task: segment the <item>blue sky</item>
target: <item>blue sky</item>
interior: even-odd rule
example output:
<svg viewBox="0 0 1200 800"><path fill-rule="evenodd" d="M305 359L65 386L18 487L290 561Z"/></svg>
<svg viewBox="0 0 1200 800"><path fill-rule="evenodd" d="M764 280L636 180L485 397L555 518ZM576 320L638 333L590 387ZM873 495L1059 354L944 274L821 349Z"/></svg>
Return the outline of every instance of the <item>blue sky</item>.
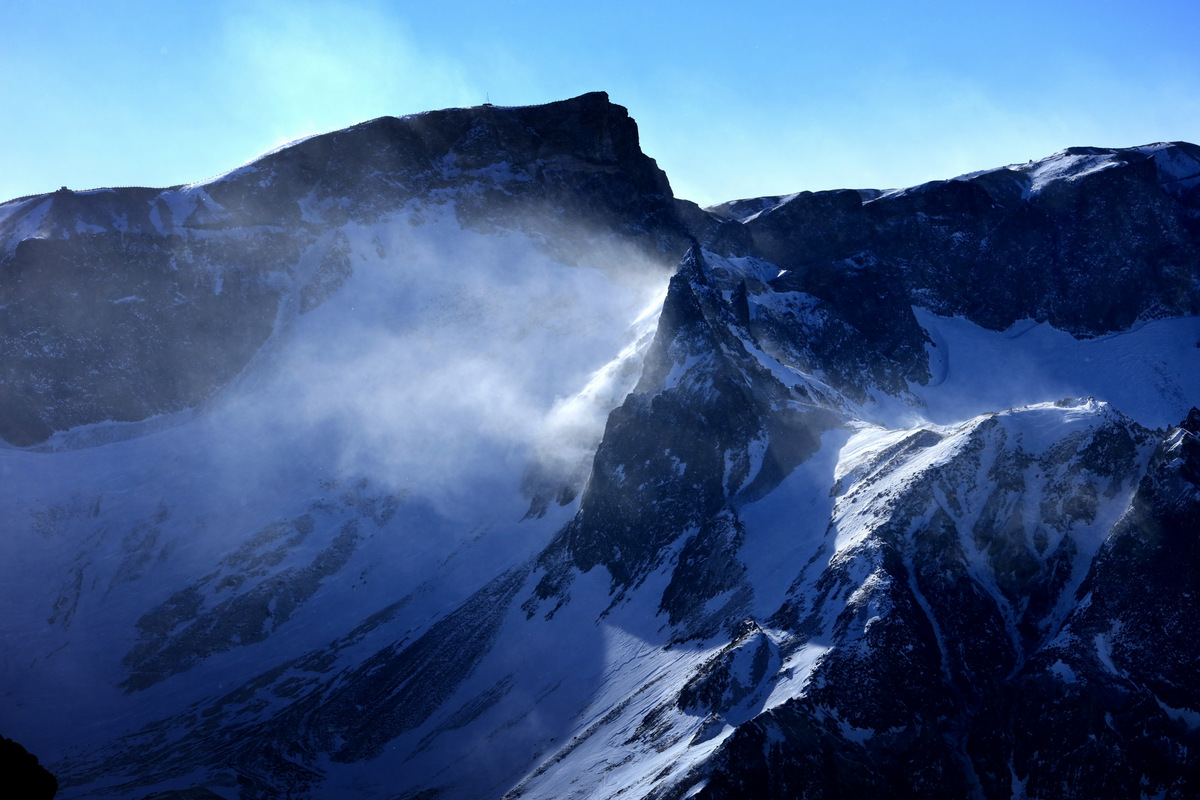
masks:
<svg viewBox="0 0 1200 800"><path fill-rule="evenodd" d="M1040 157L1072 145L1127 146L1163 140L1200 140L1200 1L1166 0L970 4L959 2L691 2L623 3L312 0L182 3L169 0L49 0L39 3L5 3L0 16L0 200L69 186L166 185L204 180L293 138L381 116L481 103L536 104L603 88L638 120L644 150L666 170L678 195L706 204L748 196L845 187L891 188Z"/></svg>

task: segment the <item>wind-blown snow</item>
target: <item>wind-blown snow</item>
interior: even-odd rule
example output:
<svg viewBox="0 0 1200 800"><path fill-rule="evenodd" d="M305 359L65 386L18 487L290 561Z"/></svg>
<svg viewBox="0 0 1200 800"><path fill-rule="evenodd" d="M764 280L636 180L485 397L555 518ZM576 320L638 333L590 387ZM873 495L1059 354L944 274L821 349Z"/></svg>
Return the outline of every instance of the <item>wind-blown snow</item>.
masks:
<svg viewBox="0 0 1200 800"><path fill-rule="evenodd" d="M1087 154L1074 154L1063 152L1037 162L1032 169L1027 170L1031 183L1027 192L1028 196L1037 195L1053 182L1065 180L1073 181L1095 173L1120 166L1120 162L1109 153Z"/></svg>
<svg viewBox="0 0 1200 800"><path fill-rule="evenodd" d="M643 341L656 319L665 281L624 282L596 270L559 265L523 236L492 237L461 230L450 216L418 225L347 226L352 274L341 289L307 314L284 308L276 336L235 383L201 410L131 425L106 423L58 435L39 452L0 449L10 522L0 542L0 640L10 644L0 661L5 726L48 763L62 757L63 730L78 730L74 745L108 738L225 687L343 634L372 613L407 596L404 620L416 633L500 572L531 557L572 514L575 505L553 506L542 519L523 520L531 502L521 489L522 473L535 452L577 465L598 442L605 414L636 381ZM143 614L188 585L202 586L206 609L228 596L206 577L261 530L308 514L356 525L354 543L336 580L321 580L315 592L262 643L237 643L131 697L117 688L128 675L123 664ZM272 574L321 562L339 527L290 547ZM175 211L187 214L192 192L179 192ZM73 450L78 443L109 442Z"/></svg>
<svg viewBox="0 0 1200 800"><path fill-rule="evenodd" d="M279 310L273 337L238 378L201 408L128 425L104 423L58 434L35 450L0 449L12 529L0 537L0 658L1 723L48 762L70 757L62 731L84 752L166 717L162 740L183 747L201 728L226 732L253 720L286 727L295 685L304 685L316 720L353 678L374 691L373 672L402 674L437 700L353 751L354 719L313 758L323 777L319 796L408 796L429 789L451 796L640 797L672 787L690 795L703 785L706 762L739 726L804 695L824 658L895 613L897 586L911 594L940 646L947 686L954 643L913 563L918 541L936 515L956 539L954 567L998 609L1018 661L1027 648L994 543L1030 556L1034 573L1056 557L1057 607L1038 609L1033 626L1052 634L1073 609L1084 574L1137 488L1157 439L1126 419L1161 428L1179 422L1200 395L1200 317L1150 321L1122 333L1084 340L1027 319L1003 332L913 309L929 337L930 382L854 403L824 382L830 376L763 351L740 315L728 328L765 371L744 370L747 403L759 402L757 380L802 389L768 408L821 417L819 447L784 476L763 467L789 434L754 428L726 446L721 514L734 544L694 587L704 624L672 626L666 601L686 544L699 538L700 524L690 519L636 583L618 587L608 569L534 560L574 517L607 416L637 384L666 288L659 271L618 265L609 271L563 265L522 234L465 232L447 207L327 230L292 269L300 287ZM1118 165L1115 155L1080 151L1013 168L1028 178L1027 195ZM160 192L149 218L160 234L216 207L201 183ZM688 349L654 390L712 386L714 372L736 358ZM766 260L704 253L708 268L727 287L764 285L780 273ZM466 607L472 614L430 648L479 647L460 662L407 660L407 649ZM1100 431L1113 434L1134 466L1101 477L1079 449ZM782 309L817 326L816 300L801 292L763 293L748 304L751 317ZM1161 179L1183 189L1200 183L1195 158L1152 146ZM18 234L37 235L53 200L16 208ZM1088 638L1101 665L1118 677L1113 631ZM1093 493L1085 513L1047 518L1080 485ZM493 608L468 605L499 575L511 581ZM685 462L667 449L673 480L703 473L703 461ZM829 717L848 741L866 743L879 732ZM739 205L747 220L793 200L794 195ZM900 555L908 581L874 559L882 543ZM302 199L303 221L321 225L326 204ZM378 699L387 713L410 714L399 692ZM478 177L517 180L510 163L499 162ZM1194 727L1196 712L1159 703L1165 714ZM1060 659L1048 669L1063 683L1081 679ZM185 789L199 779L188 774L153 787ZM542 578L561 579L561 594L543 594ZM790 630L787 615L798 608L812 615ZM461 174L450 156L439 165L446 176ZM232 291L217 274L213 291ZM145 302L133 293L115 304Z"/></svg>
<svg viewBox="0 0 1200 800"><path fill-rule="evenodd" d="M13 217L19 214L23 215L10 237L10 241L15 243L28 238L36 238L42 235L42 225L53 203L53 198L43 198L38 203L38 198L34 198L21 203L11 203L12 211L6 216Z"/></svg>
<svg viewBox="0 0 1200 800"><path fill-rule="evenodd" d="M1200 159L1194 154L1194 147L1191 152L1180 147L1165 143L1138 148L1154 157L1160 181L1172 192L1182 192L1200 185Z"/></svg>

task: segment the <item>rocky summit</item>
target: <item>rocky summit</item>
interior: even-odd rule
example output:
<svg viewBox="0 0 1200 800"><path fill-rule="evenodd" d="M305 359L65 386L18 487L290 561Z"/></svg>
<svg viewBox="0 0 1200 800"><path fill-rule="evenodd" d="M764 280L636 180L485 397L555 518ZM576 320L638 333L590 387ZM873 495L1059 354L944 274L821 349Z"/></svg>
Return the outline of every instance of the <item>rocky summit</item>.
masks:
<svg viewBox="0 0 1200 800"><path fill-rule="evenodd" d="M0 457L3 732L49 767L64 798L876 798L1188 798L1200 795L1200 638L1200 146L1172 142L1120 149L1076 146L1045 158L903 189L861 189L736 200L705 209L675 197L625 109L596 93L544 106L455 109L374 121L290 144L207 182L161 189L64 190L0 204Z"/></svg>

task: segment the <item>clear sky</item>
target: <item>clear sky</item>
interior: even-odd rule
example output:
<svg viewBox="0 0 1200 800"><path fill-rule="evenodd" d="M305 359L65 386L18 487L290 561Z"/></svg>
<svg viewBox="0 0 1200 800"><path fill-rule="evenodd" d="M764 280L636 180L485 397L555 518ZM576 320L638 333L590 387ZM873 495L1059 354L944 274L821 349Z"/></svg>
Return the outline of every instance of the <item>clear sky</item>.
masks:
<svg viewBox="0 0 1200 800"><path fill-rule="evenodd" d="M536 104L603 88L639 122L644 150L666 170L677 195L705 204L743 197L833 188L890 188L1041 157L1071 145L1127 146L1165 140L1200 141L1200 0L955 2L904 0L581 2L426 0L245 0L184 3L173 0L46 0L34 3L5 2L0 10L0 200L58 189L124 185L162 186L198 181L230 169L288 140L376 117L491 101L498 105Z"/></svg>

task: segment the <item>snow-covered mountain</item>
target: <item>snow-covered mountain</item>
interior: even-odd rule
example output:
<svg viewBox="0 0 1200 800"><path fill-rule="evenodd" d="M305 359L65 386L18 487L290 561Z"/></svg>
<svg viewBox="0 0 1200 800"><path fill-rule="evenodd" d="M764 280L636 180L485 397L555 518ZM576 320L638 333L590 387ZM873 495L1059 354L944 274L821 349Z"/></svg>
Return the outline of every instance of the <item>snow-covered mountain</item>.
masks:
<svg viewBox="0 0 1200 800"><path fill-rule="evenodd" d="M540 107L456 109L375 121L292 144L201 185L58 193L0 204L0 470L4 485L0 561L0 730L52 766L64 797L177 798L1191 797L1200 793L1200 643L1200 205L1200 148L1183 142L1127 149L1073 148L1045 159L903 190L826 192L736 201L704 210L674 197L624 109L598 93Z"/></svg>

